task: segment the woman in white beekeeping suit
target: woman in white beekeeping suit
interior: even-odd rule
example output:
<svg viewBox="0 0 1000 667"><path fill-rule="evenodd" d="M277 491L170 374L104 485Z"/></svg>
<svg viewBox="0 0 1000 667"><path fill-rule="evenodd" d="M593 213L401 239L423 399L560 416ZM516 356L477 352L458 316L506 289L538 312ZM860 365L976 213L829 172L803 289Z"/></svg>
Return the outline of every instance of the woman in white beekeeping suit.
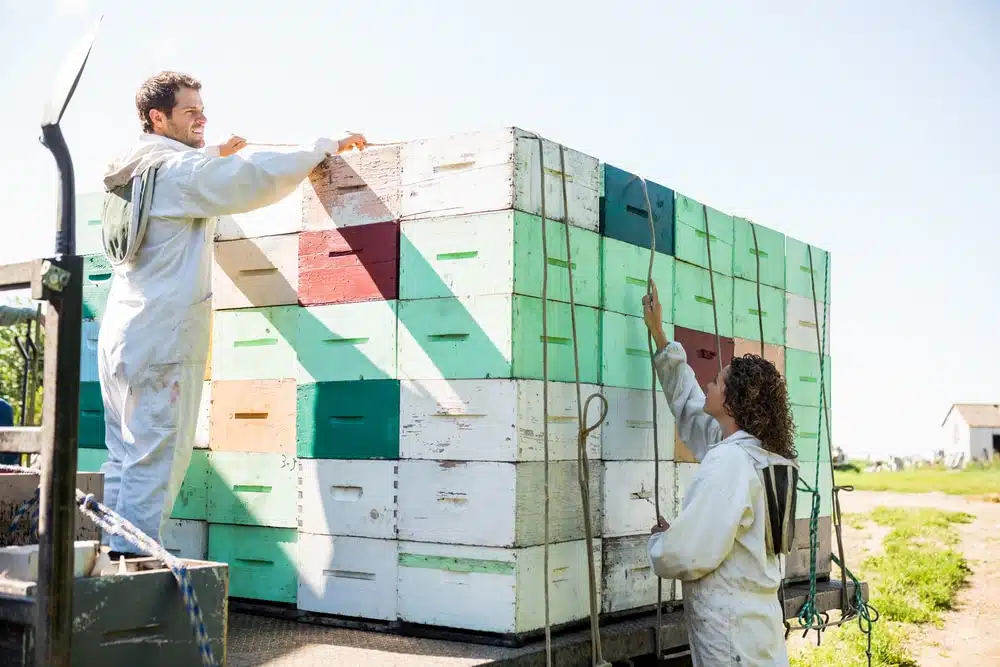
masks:
<svg viewBox="0 0 1000 667"><path fill-rule="evenodd" d="M777 594L782 576L778 555L790 552L793 536L797 474L793 441L794 430L784 380L772 363L754 354L736 358L707 386L707 393L700 388L680 343L668 341L662 329L661 307L653 285L651 296L644 297L644 319L656 343L654 366L677 424L679 435L701 463L685 494L679 514L670 524L660 516L647 546L650 563L658 577L681 580L692 659L695 667L773 667L789 665L784 636L783 613Z"/></svg>

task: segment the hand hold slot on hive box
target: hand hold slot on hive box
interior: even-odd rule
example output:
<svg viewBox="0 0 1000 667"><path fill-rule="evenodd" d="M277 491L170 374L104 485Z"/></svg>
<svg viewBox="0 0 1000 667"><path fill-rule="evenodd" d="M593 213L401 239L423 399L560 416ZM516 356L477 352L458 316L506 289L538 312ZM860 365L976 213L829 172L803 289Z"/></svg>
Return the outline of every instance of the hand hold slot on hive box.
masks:
<svg viewBox="0 0 1000 667"><path fill-rule="evenodd" d="M395 222L384 222L331 230L303 232L299 239L299 302L306 306L396 299L398 295L399 224Z"/></svg>

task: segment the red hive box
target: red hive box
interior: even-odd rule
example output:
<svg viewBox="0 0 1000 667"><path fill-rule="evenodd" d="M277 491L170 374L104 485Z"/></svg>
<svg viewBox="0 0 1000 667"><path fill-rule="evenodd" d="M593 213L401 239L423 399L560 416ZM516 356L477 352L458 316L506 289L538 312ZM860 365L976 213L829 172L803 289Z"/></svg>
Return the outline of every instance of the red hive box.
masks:
<svg viewBox="0 0 1000 667"><path fill-rule="evenodd" d="M687 355L687 362L692 368L700 386L704 392L708 383L717 377L719 370L718 354L715 335L675 326L673 339L682 345ZM722 357L723 368L732 361L735 350L734 338L721 337L719 341ZM675 460L685 462L696 462L694 455L675 433Z"/></svg>
<svg viewBox="0 0 1000 667"><path fill-rule="evenodd" d="M395 221L339 228L331 230L302 232L299 237L299 301L303 306L397 299L398 293L399 225Z"/></svg>

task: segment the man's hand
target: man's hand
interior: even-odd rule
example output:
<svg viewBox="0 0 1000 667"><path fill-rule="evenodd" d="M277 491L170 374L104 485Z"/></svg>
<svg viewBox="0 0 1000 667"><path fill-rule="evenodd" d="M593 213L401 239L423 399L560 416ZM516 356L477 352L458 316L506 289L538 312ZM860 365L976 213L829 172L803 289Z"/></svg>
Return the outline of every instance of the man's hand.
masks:
<svg viewBox="0 0 1000 667"><path fill-rule="evenodd" d="M220 157L227 157L236 153L244 148L248 144L244 138L235 135L219 146Z"/></svg>
<svg viewBox="0 0 1000 667"><path fill-rule="evenodd" d="M650 281L651 293L643 296L643 315L645 323L653 338L658 351L667 345L667 339L663 331L662 320L662 305L659 301L658 294L655 282Z"/></svg>
<svg viewBox="0 0 1000 667"><path fill-rule="evenodd" d="M367 141L363 134L353 133L339 141L338 150L338 154L351 150L352 148L356 148L360 151L363 151L367 146Z"/></svg>
<svg viewBox="0 0 1000 667"><path fill-rule="evenodd" d="M651 534L655 534L659 533L664 532L669 528L669 524L662 516L658 516L657 524L651 528Z"/></svg>

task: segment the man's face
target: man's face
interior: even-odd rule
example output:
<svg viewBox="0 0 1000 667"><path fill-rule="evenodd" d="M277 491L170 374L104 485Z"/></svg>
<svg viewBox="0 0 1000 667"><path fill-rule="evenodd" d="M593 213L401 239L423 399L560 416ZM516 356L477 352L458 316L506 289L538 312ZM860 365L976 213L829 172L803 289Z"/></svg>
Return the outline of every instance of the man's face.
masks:
<svg viewBox="0 0 1000 667"><path fill-rule="evenodd" d="M171 138L193 148L201 148L205 145L204 130L207 121L202 100L199 91L189 88L182 87L177 92L175 97L176 103L169 116L154 109L150 115L153 122L154 133Z"/></svg>

